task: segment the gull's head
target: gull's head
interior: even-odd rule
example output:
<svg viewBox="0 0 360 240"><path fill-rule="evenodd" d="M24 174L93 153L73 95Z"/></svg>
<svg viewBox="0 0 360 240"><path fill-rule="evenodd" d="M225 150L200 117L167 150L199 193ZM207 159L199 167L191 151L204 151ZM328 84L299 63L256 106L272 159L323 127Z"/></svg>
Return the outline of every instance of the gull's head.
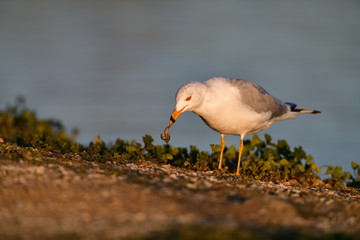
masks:
<svg viewBox="0 0 360 240"><path fill-rule="evenodd" d="M199 82L189 82L182 86L178 91L176 95L176 106L170 118L170 126L174 123L181 114L182 112L189 111L193 111L200 107L202 103L204 95L205 95L207 88L206 84Z"/></svg>

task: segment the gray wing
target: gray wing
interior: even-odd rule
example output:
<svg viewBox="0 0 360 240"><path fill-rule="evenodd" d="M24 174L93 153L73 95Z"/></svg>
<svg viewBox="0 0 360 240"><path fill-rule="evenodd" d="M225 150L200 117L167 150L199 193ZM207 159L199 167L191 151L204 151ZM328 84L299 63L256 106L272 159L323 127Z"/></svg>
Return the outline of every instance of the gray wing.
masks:
<svg viewBox="0 0 360 240"><path fill-rule="evenodd" d="M288 112L288 108L287 104L277 99L271 95L264 89L260 85L245 80L235 79L229 79L233 85L238 86L239 91L242 97L242 101L254 110L255 112L260 113L271 111L272 112L271 119L282 115Z"/></svg>

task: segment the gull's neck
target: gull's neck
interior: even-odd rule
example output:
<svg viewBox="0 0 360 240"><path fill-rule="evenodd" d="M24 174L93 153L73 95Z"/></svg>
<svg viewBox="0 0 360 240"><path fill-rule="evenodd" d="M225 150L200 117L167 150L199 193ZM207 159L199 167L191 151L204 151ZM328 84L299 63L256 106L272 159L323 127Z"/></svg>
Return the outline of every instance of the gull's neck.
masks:
<svg viewBox="0 0 360 240"><path fill-rule="evenodd" d="M207 100L209 91L211 91L210 87L205 83L201 82L201 84L198 84L197 87L199 98L198 102L194 108L192 109L192 113L193 112L201 116L204 111L206 107L205 101L206 102Z"/></svg>

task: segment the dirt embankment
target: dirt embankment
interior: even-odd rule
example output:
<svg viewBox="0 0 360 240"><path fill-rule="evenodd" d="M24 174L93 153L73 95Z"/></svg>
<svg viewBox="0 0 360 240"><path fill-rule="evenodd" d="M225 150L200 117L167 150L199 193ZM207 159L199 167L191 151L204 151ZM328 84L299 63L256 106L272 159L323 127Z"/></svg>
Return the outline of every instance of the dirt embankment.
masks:
<svg viewBox="0 0 360 240"><path fill-rule="evenodd" d="M360 235L360 190L351 188L338 190L297 186L291 184L255 181L244 182L232 175L221 175L210 172L198 172L176 168L167 165L159 166L149 163L136 165L131 163L125 164L113 163L103 164L87 162L83 160L66 161L50 155L46 157L22 156L8 158L4 155L0 155L0 239L143 239L200 239L277 239L281 238L298 239L358 239Z"/></svg>

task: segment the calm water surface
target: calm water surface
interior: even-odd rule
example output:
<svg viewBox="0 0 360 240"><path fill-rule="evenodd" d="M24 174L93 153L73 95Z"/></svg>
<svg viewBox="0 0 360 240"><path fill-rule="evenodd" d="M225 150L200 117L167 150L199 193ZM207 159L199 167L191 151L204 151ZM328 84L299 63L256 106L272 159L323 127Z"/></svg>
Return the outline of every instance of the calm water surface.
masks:
<svg viewBox="0 0 360 240"><path fill-rule="evenodd" d="M74 127L80 128L79 142L88 143L96 134L109 143L117 138L140 140L144 134L152 134L156 144L163 144L159 136L167 124L174 107L174 96L178 88L187 81L202 81L214 76L237 77L257 82L279 99L296 103L301 107L322 110L322 115L303 115L295 119L274 124L266 133L271 134L274 140L285 139L293 146L302 145L307 152L313 155L318 165L339 165L349 171L351 161L360 161L359 151L360 121L360 7L359 1L315 1L285 1L281 0L269 1L166 1L94 1L67 0L61 1L20 0L16 1L0 1L0 107L14 101L16 95L24 95L29 106L37 111L41 117L60 119L69 130ZM220 143L220 135L209 128L195 114L187 113L182 115L171 129L171 145L179 146L197 145L201 150L210 151L209 143ZM239 143L239 136L226 137L227 145Z"/></svg>

